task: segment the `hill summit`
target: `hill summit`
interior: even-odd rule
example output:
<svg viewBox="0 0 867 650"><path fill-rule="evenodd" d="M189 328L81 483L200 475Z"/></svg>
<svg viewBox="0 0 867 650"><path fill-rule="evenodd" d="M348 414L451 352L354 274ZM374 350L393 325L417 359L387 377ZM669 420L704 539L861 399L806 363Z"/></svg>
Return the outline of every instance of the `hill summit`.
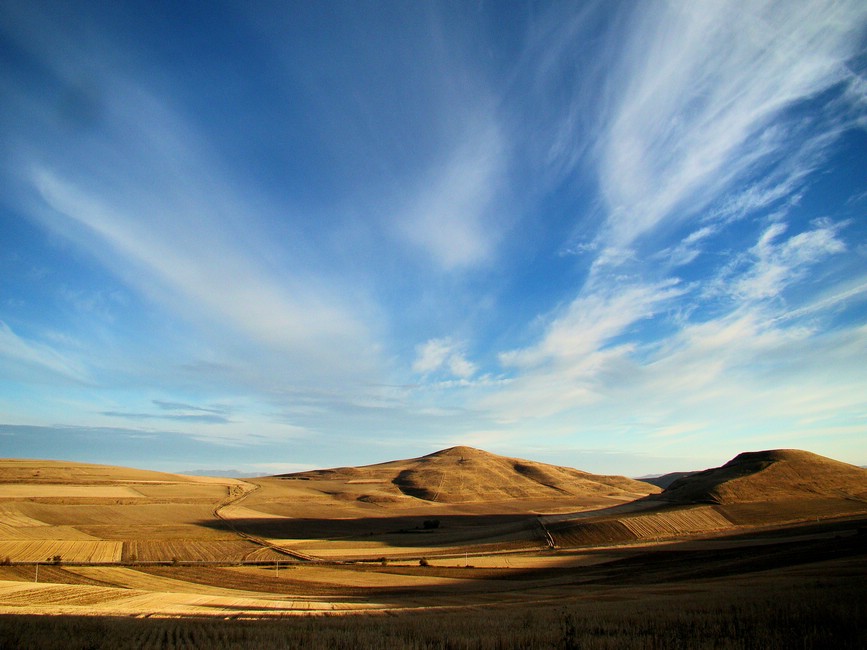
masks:
<svg viewBox="0 0 867 650"><path fill-rule="evenodd" d="M612 497L629 500L660 491L652 485L620 476L597 475L570 468L501 456L467 446L456 446L417 458L360 467L337 468L282 476L298 478L342 480L353 483L388 482L402 495L427 501L445 503L462 503L519 499L547 499L561 497Z"/></svg>
<svg viewBox="0 0 867 650"><path fill-rule="evenodd" d="M839 498L867 501L867 470L806 451L790 449L781 449L742 453L720 467L698 472L675 481L657 498L680 503L705 503L728 504L792 499Z"/></svg>

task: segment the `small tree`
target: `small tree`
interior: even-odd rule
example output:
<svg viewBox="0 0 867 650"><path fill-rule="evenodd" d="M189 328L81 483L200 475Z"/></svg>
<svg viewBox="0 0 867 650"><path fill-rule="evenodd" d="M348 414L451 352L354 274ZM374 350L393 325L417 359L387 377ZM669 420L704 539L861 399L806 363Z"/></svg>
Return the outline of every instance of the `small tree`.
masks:
<svg viewBox="0 0 867 650"><path fill-rule="evenodd" d="M424 567L428 567L429 565L429 563L427 559L423 557L419 561L419 566Z"/></svg>

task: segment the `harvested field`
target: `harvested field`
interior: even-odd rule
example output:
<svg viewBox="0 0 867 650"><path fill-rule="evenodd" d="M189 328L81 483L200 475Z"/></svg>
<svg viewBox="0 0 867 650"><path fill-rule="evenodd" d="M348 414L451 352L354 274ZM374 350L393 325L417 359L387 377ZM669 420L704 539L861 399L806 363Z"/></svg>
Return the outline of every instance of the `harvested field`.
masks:
<svg viewBox="0 0 867 650"><path fill-rule="evenodd" d="M231 586L226 587L220 577L224 573L219 569L210 569L207 573L215 578L204 584L184 578L184 572L175 571L177 578L124 567L75 567L69 569L69 573L75 573L85 578L97 581L101 584L150 592L197 594L212 596L249 597L265 597L262 593L255 590L239 590ZM201 572L201 568L191 570Z"/></svg>
<svg viewBox="0 0 867 650"><path fill-rule="evenodd" d="M157 591L84 585L38 584L0 581L0 610L10 613L24 614L49 611L55 614L82 615L105 614L151 616L221 616L243 614L247 616L263 617L335 611L335 604L326 600L308 598L284 600L265 597L261 594L245 596L234 590L227 590L225 594L213 591L209 594ZM373 610L378 608L376 604L354 603L341 603L339 608L345 611Z"/></svg>
<svg viewBox="0 0 867 650"><path fill-rule="evenodd" d="M548 529L558 547L600 546L637 540L637 535L632 531L620 520L600 521L593 521L579 520L574 522L568 521L550 524Z"/></svg>
<svg viewBox="0 0 867 650"><path fill-rule="evenodd" d="M634 542L644 540L679 538L695 533L705 533L732 529L735 525L714 506L695 506L683 508L648 512L629 513L615 518L604 511L596 517L556 520L549 523L548 528L558 546L572 547L588 545L593 546Z"/></svg>
<svg viewBox="0 0 867 650"><path fill-rule="evenodd" d="M145 562L152 561L167 562L171 561L192 562L215 562L240 563L263 550L261 546L247 540L235 538L230 540L212 540L183 539L158 541L154 540L136 540L123 543L123 561L138 561ZM277 555L280 559L285 559L285 556Z"/></svg>
<svg viewBox="0 0 867 650"><path fill-rule="evenodd" d="M556 648L620 649L717 648L760 648L764 650L789 650L795 647L849 649L867 646L867 612L861 604L864 591L851 581L833 584L838 588L829 591L825 585L783 581L740 587L739 594L726 589L694 589L687 593L658 590L644 599L640 594L609 594L609 599L568 599L542 606L487 607L483 611L449 609L396 613L391 616L369 615L283 618L279 620L243 620L158 618L10 617L0 618L0 646L13 648L36 647L54 650L118 650L174 648L233 648L329 650L335 648L373 648L393 650L432 648L473 648L479 650L536 650Z"/></svg>
<svg viewBox="0 0 867 650"><path fill-rule="evenodd" d="M117 540L136 538L141 539L189 538L208 539L222 539L237 538L230 532L212 527L202 526L201 522L215 521L213 511L216 504L167 504L157 503L88 505L76 504L51 504L26 502L17 505L21 510L31 517L53 525L72 526L94 537Z"/></svg>
<svg viewBox="0 0 867 650"><path fill-rule="evenodd" d="M27 527L48 526L52 524L32 517L22 512L19 505L14 503L2 503L0 506L0 522L9 527Z"/></svg>
<svg viewBox="0 0 867 650"><path fill-rule="evenodd" d="M84 584L102 586L115 586L108 583L86 577L62 566L41 563L38 567L34 565L0 565L0 581L11 581L31 583L35 582L61 584Z"/></svg>
<svg viewBox="0 0 867 650"><path fill-rule="evenodd" d="M230 505L220 509L220 517L227 520L242 519L254 520L259 519L285 519L282 515L273 514L260 510L253 509L249 507L243 506Z"/></svg>
<svg viewBox="0 0 867 650"><path fill-rule="evenodd" d="M292 559L285 554L268 547L257 547L254 551L245 557L245 562L281 562L292 561Z"/></svg>
<svg viewBox="0 0 867 650"><path fill-rule="evenodd" d="M638 538L655 538L674 537L696 532L705 532L730 529L734 524L715 508L710 506L697 506L697 507L674 510L668 510L657 513L639 514L618 520Z"/></svg>
<svg viewBox="0 0 867 650"><path fill-rule="evenodd" d="M5 523L0 523L0 540L94 540L98 538L77 529L71 526L50 526L46 525L38 526L18 527L6 525Z"/></svg>
<svg viewBox="0 0 867 650"><path fill-rule="evenodd" d="M54 498L87 498L91 499L122 498L142 498L143 494L130 486L114 485L80 485L58 484L38 484L25 483L21 484L0 484L0 499Z"/></svg>
<svg viewBox="0 0 867 650"><path fill-rule="evenodd" d="M50 561L56 556L60 556L64 562L86 563L119 562L122 556L122 542L98 540L82 541L48 540L0 540L0 557L9 559L14 562L41 562Z"/></svg>
<svg viewBox="0 0 867 650"><path fill-rule="evenodd" d="M228 485L216 483L134 483L134 489L150 500L161 502L182 503L215 503L226 497L228 492Z"/></svg>
<svg viewBox="0 0 867 650"><path fill-rule="evenodd" d="M736 524L743 526L751 526L762 525L770 521L786 522L813 521L849 514L855 515L867 512L867 502L850 499L830 498L795 498L791 499L782 499L772 502L764 502L742 503L719 506L719 511Z"/></svg>
<svg viewBox="0 0 867 650"><path fill-rule="evenodd" d="M84 487L133 489L142 496L114 502L81 504L76 495L47 504L42 497L23 497L0 504L0 557L15 562L43 562L59 554L64 565L40 566L39 584L33 584L36 566L0 566L0 612L122 615L275 617L306 613L376 611L462 611L538 607L541 612L570 600L577 608L589 602L641 602L661 594L713 592L729 576L745 576L742 585L754 585L753 575L802 567L835 558L811 575L828 576L828 566L850 573L865 556L862 520L799 523L795 531L761 529L791 514L784 500L769 504L694 505L645 500L595 512L583 511L592 503L621 504L620 496L598 497L600 488L575 488L582 496L532 497L502 501L460 501L479 492L456 483L445 485L450 502L430 502L404 495L385 499L397 487L378 478L377 472L393 473L394 465L319 473L306 479L262 479L241 483L126 480L120 470L99 469L101 484L87 483ZM516 461L510 465L479 455L482 477L517 471L523 481L565 481L571 473ZM810 507L830 516L861 506L851 500L812 500ZM475 465L453 455L427 462L425 471L458 464L468 471ZM567 551L549 548L541 521L559 547L596 547ZM272 543L298 555L295 561L262 544ZM274 561L272 566L239 566L244 562ZM536 517L535 512L566 512L570 514ZM631 486L611 478L608 484Z"/></svg>

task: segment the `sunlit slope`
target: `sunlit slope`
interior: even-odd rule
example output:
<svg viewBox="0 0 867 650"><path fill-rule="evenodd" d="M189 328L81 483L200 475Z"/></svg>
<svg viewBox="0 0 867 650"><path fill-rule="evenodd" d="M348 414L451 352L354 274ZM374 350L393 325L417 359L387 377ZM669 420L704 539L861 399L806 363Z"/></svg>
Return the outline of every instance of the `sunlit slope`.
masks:
<svg viewBox="0 0 867 650"><path fill-rule="evenodd" d="M354 468L340 468L287 475L283 478L339 481L357 485L381 485L386 489L372 490L373 498L384 498L390 493L395 497L409 497L431 502L456 504L461 503L506 501L514 499L556 499L566 497L600 497L630 500L660 491L654 486L624 477L597 475L574 469L496 455L470 447L460 446L439 451L423 457Z"/></svg>
<svg viewBox="0 0 867 650"><path fill-rule="evenodd" d="M0 558L16 562L42 562L59 558L65 562L106 562L196 560L237 561L260 551L259 546L218 525L215 510L253 489L253 485L232 479L195 477L113 466L45 460L0 459Z"/></svg>
<svg viewBox="0 0 867 650"><path fill-rule="evenodd" d="M65 461L26 459L0 459L0 484L23 483L34 485L93 485L137 482L138 483L227 483L226 479L216 479L208 477L188 476L124 467Z"/></svg>
<svg viewBox="0 0 867 650"><path fill-rule="evenodd" d="M746 527L777 525L854 515L867 512L867 470L805 451L785 449L742 453L723 466L692 474L675 481L663 492L628 505L589 512L543 518L556 543L561 546L587 546L628 543L734 531Z"/></svg>
<svg viewBox="0 0 867 650"><path fill-rule="evenodd" d="M742 453L722 466L687 476L671 484L658 498L677 503L703 503L726 504L749 503L797 499L852 499L867 502L867 470L806 451L784 449Z"/></svg>

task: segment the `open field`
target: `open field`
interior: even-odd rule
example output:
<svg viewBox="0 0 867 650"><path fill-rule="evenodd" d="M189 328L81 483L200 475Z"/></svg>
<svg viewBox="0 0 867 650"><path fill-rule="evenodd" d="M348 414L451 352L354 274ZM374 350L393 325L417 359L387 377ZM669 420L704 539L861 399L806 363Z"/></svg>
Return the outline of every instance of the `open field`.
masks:
<svg viewBox="0 0 867 650"><path fill-rule="evenodd" d="M102 540L72 541L39 540L23 541L12 541L2 540L0 544L0 558L8 558L17 562L50 562L55 557L59 557L68 562L87 563L117 562L121 560L122 543Z"/></svg>
<svg viewBox="0 0 867 650"><path fill-rule="evenodd" d="M562 558L565 564L533 567L491 568L396 566L296 566L291 569L240 567L161 567L152 569L52 567L54 579L69 582L38 585L21 581L23 567L0 567L0 644L4 647L77 648L285 648L369 647L374 648L466 647L471 648L694 648L861 648L867 640L866 541L857 531L867 523L863 520L791 528L758 535L763 544L739 544L733 539L638 549L599 551L602 562L582 563L597 552ZM27 615L48 609L63 616L34 619ZM342 615L310 619L296 614Z"/></svg>
<svg viewBox="0 0 867 650"><path fill-rule="evenodd" d="M127 485L77 485L55 484L25 484L0 484L0 499L31 498L110 498L115 499L144 497L142 493Z"/></svg>
<svg viewBox="0 0 867 650"><path fill-rule="evenodd" d="M458 448L422 459L243 481L186 477L98 466L0 462L0 529L0 645L77 647L450 647L781 647L860 646L864 640L867 573L867 505L857 471L825 493L816 478L807 497L803 477L794 490L775 490L773 500L734 499L731 494L755 495L749 472L721 468L738 484L731 490L719 474L697 473L699 484L674 484L679 492L658 495L625 478L599 477ZM808 456L786 453L776 458L759 458L759 488L774 476L791 477L789 469L773 470L773 463L801 463L801 477L812 472ZM427 499L407 494L407 484L423 475L443 488L425 491ZM711 489L725 500L696 502L676 497ZM41 629L28 617L35 614L59 616ZM295 619L313 614L335 616L316 624ZM453 465L464 473L462 480L442 478ZM815 476L821 478L834 466L820 461Z"/></svg>

